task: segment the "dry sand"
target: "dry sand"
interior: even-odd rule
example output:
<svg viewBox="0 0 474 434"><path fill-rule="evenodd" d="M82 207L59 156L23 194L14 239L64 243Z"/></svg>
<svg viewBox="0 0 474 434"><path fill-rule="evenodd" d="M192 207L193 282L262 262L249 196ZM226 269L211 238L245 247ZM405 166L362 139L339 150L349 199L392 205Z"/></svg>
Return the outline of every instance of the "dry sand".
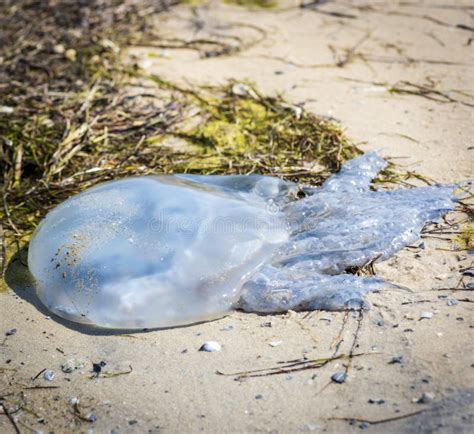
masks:
<svg viewBox="0 0 474 434"><path fill-rule="evenodd" d="M0 345L0 395L27 402L14 416L21 431L40 430L44 432L270 432L360 432L361 424L331 418L358 418L373 422L423 412L396 420L367 426L366 433L472 432L474 425L473 295L467 290L436 290L456 287L472 260L466 251L455 252L453 242L425 237L425 249L405 249L387 262L374 266L381 277L408 287L411 291L388 291L368 297L374 307L363 315L321 312L263 316L235 312L220 320L187 327L127 335L87 330L53 317L29 295L11 267L8 279L11 289L0 294L0 332L18 329ZM473 177L473 108L463 103L472 104L473 82L473 32L456 25L473 26L471 1L447 1L441 2L370 2L374 10L353 8L347 4L363 6L369 2L330 2L319 7L319 12L284 3L281 10L254 11L214 4L193 11L185 5L156 20L157 32L171 36L206 38L234 34L251 43L262 35L252 25L264 29L266 38L234 57L199 59L194 51L132 48L126 58L165 78L192 83L222 83L229 79L251 79L266 93L282 92L289 101L303 104L307 110L338 119L363 149L375 151L437 181L449 182ZM344 370L345 360L334 361L321 368L271 376L241 379L216 374L277 366L279 361L327 357L336 354L363 353L352 360L345 384L330 383L331 374ZM439 102L413 95L389 94L387 87L403 80L422 85L432 85L456 102ZM134 371L122 376L90 378L91 362L106 361L105 373ZM198 352L203 341L220 341L223 351L216 353ZM71 373L62 373L60 365L70 359L83 362L85 366ZM340 68L334 65L333 50L340 62L357 41L353 60ZM45 367L57 373L54 381L30 380ZM14 432L12 424L5 415L0 415L0 433ZM24 389L30 386L58 386L54 389ZM356 16L352 18L336 17L320 11ZM419 320L421 312L432 312L432 318ZM96 422L81 421L81 417L96 416ZM447 299L457 299L459 303L448 307ZM79 398L79 408L70 403L71 398ZM426 403L415 403L426 392ZM388 363L402 355L402 363ZM451 214L449 219L462 219L461 215Z"/></svg>

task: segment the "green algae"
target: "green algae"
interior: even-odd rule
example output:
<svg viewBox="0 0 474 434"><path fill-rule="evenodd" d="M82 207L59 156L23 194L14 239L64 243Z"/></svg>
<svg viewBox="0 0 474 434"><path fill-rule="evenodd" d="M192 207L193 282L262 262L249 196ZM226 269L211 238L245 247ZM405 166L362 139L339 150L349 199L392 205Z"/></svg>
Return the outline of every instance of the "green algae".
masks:
<svg viewBox="0 0 474 434"><path fill-rule="evenodd" d="M277 7L278 3L276 0L224 0L224 3L245 7L251 9L271 9Z"/></svg>

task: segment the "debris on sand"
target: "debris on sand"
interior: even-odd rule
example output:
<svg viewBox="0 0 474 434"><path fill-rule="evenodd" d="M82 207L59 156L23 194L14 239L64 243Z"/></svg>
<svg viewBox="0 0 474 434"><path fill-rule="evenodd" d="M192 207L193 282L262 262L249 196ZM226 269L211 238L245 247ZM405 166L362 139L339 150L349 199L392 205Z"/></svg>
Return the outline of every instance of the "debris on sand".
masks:
<svg viewBox="0 0 474 434"><path fill-rule="evenodd" d="M217 352L221 351L221 346L218 342L214 341L209 341L205 343L199 348L199 351L206 352Z"/></svg>
<svg viewBox="0 0 474 434"><path fill-rule="evenodd" d="M331 380L335 383L341 384L345 382L347 377L347 376L346 372L336 372L331 376Z"/></svg>
<svg viewBox="0 0 474 434"><path fill-rule="evenodd" d="M51 370L46 370L43 374L43 378L47 381L53 381L55 377L55 373Z"/></svg>

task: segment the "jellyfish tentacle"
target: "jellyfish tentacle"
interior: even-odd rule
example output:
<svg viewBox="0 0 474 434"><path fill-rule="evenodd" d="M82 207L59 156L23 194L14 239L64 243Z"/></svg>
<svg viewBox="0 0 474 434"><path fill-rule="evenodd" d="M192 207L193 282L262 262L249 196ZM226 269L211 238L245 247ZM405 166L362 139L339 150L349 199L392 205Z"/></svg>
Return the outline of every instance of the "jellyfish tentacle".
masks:
<svg viewBox="0 0 474 434"><path fill-rule="evenodd" d="M375 292L384 288L397 286L375 277L360 277L350 274L328 275L312 272L310 273L298 266L294 266L290 269L270 266L265 266L244 285L238 303L236 307L244 311L264 313L279 312L285 312L289 310L301 311L312 310L323 310L336 311L349 309L354 310L366 309L371 305L363 298L369 292Z"/></svg>
<svg viewBox="0 0 474 434"><path fill-rule="evenodd" d="M291 232L289 240L279 247L272 257L271 264L264 267L245 284L239 303L242 309L264 312L274 308L278 311L292 309L296 310L317 309L340 310L349 306L364 307L363 295L390 285L381 279L373 278L361 278L347 273L352 269L373 262L387 259L399 250L417 240L426 222L437 218L453 209L455 201L452 194L454 186L431 186L411 190L369 191L370 182L385 165L385 161L372 152L345 164L339 173L330 178L320 189L314 190L314 194L300 201L288 204L284 209L290 223Z"/></svg>

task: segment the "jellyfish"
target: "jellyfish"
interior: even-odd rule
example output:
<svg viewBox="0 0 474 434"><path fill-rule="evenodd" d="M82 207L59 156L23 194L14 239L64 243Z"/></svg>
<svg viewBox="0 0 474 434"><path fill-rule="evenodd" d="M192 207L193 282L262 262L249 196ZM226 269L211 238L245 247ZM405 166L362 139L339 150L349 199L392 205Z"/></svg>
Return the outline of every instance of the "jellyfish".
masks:
<svg viewBox="0 0 474 434"><path fill-rule="evenodd" d="M426 223L443 215L454 208L453 186L432 186L409 189L375 190L370 182L387 163L375 153L367 153L348 162L319 188L302 188L295 183L264 175L213 176L184 174L139 176L102 183L68 199L47 214L33 234L28 253L28 267L33 276L38 297L49 310L66 319L102 328L135 329L179 326L219 318L235 308L248 312L274 313L295 310L334 310L366 308L365 294L392 285L376 277L359 277L349 272L355 267L361 267L372 261L382 261L416 240Z"/></svg>

